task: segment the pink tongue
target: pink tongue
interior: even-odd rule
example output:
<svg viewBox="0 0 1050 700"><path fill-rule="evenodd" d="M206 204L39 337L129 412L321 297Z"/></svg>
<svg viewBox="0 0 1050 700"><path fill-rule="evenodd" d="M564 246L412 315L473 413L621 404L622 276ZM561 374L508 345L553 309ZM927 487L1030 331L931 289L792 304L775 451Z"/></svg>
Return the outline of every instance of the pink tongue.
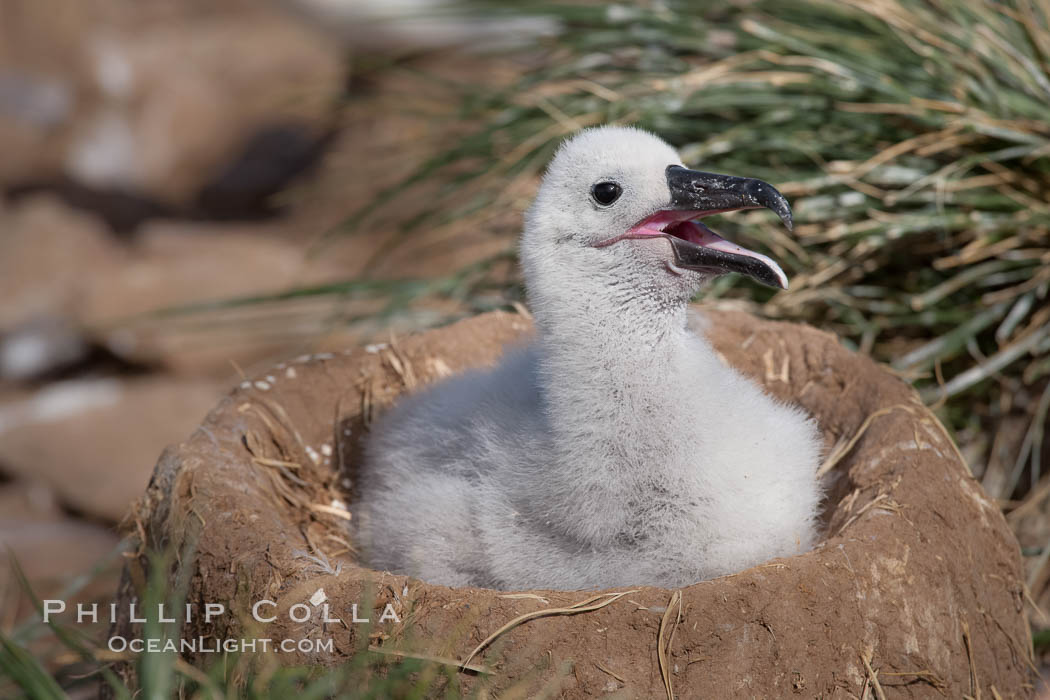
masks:
<svg viewBox="0 0 1050 700"><path fill-rule="evenodd" d="M711 230L703 224L699 222L691 222L696 226L695 237L690 236L691 241L705 247L729 253L751 256L752 257L759 257L760 255L731 242L723 238Z"/></svg>

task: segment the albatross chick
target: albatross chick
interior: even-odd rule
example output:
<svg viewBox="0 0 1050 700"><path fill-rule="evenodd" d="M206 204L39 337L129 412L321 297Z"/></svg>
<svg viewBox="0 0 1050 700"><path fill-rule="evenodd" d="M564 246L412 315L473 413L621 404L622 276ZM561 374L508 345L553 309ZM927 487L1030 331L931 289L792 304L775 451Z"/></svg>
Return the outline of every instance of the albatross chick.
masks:
<svg viewBox="0 0 1050 700"><path fill-rule="evenodd" d="M816 514L821 494L816 475L821 446L815 422L798 408L775 401L750 380L721 362L687 306L706 281L727 272L740 272L768 285L787 287L786 275L772 259L726 241L697 220L707 215L741 209L769 207L790 227L790 210L784 197L765 181L686 170L676 152L659 138L637 129L606 127L581 132L564 143L551 162L526 219L520 254L537 334L528 346L509 352L496 368L467 372L401 400L372 430L360 476L354 513L357 541L368 565L450 586L569 589L645 585L679 587L808 550L814 542Z"/></svg>

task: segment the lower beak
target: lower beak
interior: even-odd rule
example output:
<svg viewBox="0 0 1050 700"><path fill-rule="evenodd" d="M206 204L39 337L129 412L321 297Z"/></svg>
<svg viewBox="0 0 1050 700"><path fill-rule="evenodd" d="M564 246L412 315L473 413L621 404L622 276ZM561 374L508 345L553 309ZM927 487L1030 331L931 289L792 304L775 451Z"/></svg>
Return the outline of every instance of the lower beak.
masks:
<svg viewBox="0 0 1050 700"><path fill-rule="evenodd" d="M691 222L700 232L699 238L704 242L697 242L672 235L665 235L671 244L675 259L675 265L680 268L720 274L734 272L746 275L765 285L784 289L788 287L787 276L776 262L766 256L734 244L719 236L702 224L695 222Z"/></svg>

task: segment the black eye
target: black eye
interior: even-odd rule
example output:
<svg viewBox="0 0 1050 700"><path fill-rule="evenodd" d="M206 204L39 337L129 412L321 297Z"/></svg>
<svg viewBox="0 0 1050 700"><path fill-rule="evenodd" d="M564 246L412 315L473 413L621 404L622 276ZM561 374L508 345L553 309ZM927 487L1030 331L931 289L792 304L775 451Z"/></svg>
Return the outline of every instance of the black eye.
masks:
<svg viewBox="0 0 1050 700"><path fill-rule="evenodd" d="M592 196L596 202L602 205L609 205L616 201L622 193L622 187L614 182L610 182L606 181L595 184L592 188L591 192Z"/></svg>

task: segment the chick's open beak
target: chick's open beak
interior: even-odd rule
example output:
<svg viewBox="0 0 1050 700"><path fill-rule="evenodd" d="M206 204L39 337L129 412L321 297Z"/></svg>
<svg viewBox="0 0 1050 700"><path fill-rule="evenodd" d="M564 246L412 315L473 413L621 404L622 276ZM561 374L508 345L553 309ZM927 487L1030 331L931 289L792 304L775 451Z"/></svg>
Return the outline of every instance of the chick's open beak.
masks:
<svg viewBox="0 0 1050 700"><path fill-rule="evenodd" d="M678 165L671 165L665 171L671 198L669 205L633 227L627 236L632 238L650 235L664 235L672 245L676 267L718 274L732 271L745 274L766 285L787 289L787 277L778 264L769 257L729 242L695 219L724 212L765 207L773 210L788 228L792 227L791 211L787 201L772 185L760 180L690 170Z"/></svg>

